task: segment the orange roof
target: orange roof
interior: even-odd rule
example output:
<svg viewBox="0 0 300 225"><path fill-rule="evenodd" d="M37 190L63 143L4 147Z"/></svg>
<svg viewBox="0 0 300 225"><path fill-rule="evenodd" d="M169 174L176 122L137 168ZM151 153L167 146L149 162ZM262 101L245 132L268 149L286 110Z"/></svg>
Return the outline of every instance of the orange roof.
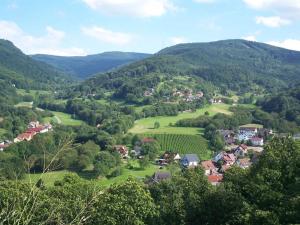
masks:
<svg viewBox="0 0 300 225"><path fill-rule="evenodd" d="M223 179L223 175L222 175L212 174L214 175L209 175L208 177L208 181L212 183L219 182L221 182Z"/></svg>
<svg viewBox="0 0 300 225"><path fill-rule="evenodd" d="M202 167L206 170L215 169L216 169L216 167L212 161L213 160L209 160L201 162Z"/></svg>

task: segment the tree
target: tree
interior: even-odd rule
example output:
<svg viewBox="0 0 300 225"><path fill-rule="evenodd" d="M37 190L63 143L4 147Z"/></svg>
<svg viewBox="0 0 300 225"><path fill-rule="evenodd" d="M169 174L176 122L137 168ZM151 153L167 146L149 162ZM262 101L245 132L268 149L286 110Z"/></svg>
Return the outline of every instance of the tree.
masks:
<svg viewBox="0 0 300 225"><path fill-rule="evenodd" d="M147 143L143 144L142 147L142 154L144 155L148 155L150 160L154 160L160 149L160 146L157 141L153 141L155 142Z"/></svg>
<svg viewBox="0 0 300 225"><path fill-rule="evenodd" d="M160 124L157 120L154 124L154 129L158 129L160 126Z"/></svg>
<svg viewBox="0 0 300 225"><path fill-rule="evenodd" d="M146 168L150 165L149 158L149 156L145 155L147 156L145 156L139 160L139 162L140 168L144 170Z"/></svg>
<svg viewBox="0 0 300 225"><path fill-rule="evenodd" d="M124 183L117 185L113 185L97 198L95 198L94 208L93 212L91 216L91 224L99 224L114 225L121 224L126 225L141 224L147 224L151 221L158 215L158 211L150 194L149 191L144 188L143 185L131 179L129 179Z"/></svg>

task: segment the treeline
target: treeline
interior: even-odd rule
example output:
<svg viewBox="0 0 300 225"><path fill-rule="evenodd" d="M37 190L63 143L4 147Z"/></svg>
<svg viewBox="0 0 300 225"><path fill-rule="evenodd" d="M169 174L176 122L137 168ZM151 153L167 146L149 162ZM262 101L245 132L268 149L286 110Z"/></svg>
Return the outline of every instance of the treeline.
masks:
<svg viewBox="0 0 300 225"><path fill-rule="evenodd" d="M215 187L209 184L206 177L201 169L180 171L173 174L171 179L149 185L130 179L123 183L113 185L106 189L101 188L94 182L86 181L74 175L68 175L63 180L55 182L55 187L45 187L41 178L35 186L22 182L16 181L1 181L0 189L0 204L1 210L0 219L4 225L17 223L24 224L100 224L115 225L119 224L130 225L134 224L189 225L201 224L260 225L298 224L299 220L299 168L300 156L299 147L290 139L274 139L265 149L264 153L253 167L245 170L233 167L225 173L224 182L219 186Z"/></svg>
<svg viewBox="0 0 300 225"><path fill-rule="evenodd" d="M299 87L293 89L282 92L277 95L270 96L263 99L262 99L256 103L260 106L261 106L264 111L275 114L279 117L283 119L287 120L291 122L295 122L299 127L300 123L300 85L296 85Z"/></svg>
<svg viewBox="0 0 300 225"><path fill-rule="evenodd" d="M296 123L287 120L281 117L277 114L271 113L266 112L260 109L251 109L241 106L236 107L231 107L232 115L227 115L219 113L211 117L207 115L201 116L195 119L184 119L177 122L175 126L186 127L205 127L212 123L217 129L237 129L241 125L252 123L256 123L264 125L265 128L275 129L276 131L284 133L295 133L299 131L299 128Z"/></svg>
<svg viewBox="0 0 300 225"><path fill-rule="evenodd" d="M189 110L194 111L199 108L203 107L207 102L206 99L201 99L193 103L181 102L177 104L171 104L165 103L155 104L151 106L146 106L148 107L143 108L142 113L144 117L166 116L175 116L184 111Z"/></svg>

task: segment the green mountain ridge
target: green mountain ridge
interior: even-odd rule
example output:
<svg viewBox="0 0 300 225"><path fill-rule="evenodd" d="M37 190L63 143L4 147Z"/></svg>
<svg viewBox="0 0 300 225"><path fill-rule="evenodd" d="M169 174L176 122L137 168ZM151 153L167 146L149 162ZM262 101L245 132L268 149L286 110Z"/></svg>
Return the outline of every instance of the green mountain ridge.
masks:
<svg viewBox="0 0 300 225"><path fill-rule="evenodd" d="M123 67L118 70L104 74L99 75L86 81L83 85L88 85L91 89L104 88L112 90L117 90L121 88L125 85L132 87L136 87L139 83L140 78L148 78L155 74L161 77L187 76L199 78L204 84L212 84L222 90L232 90L238 92L245 93L251 91L255 88L270 91L275 91L292 86L296 83L300 81L300 52L284 49L261 43L242 40L225 40L216 42L202 43L181 44L164 49L151 57L135 63ZM149 83L148 88L154 85ZM144 90L148 87L145 84Z"/></svg>
<svg viewBox="0 0 300 225"><path fill-rule="evenodd" d="M112 52L106 52L94 55L80 56L69 57L65 56L59 56L47 55L39 54L30 56L36 60L44 62L53 66L62 71L71 75L76 78L83 79L88 78L97 73L106 72L124 65L144 59L152 55L151 54L128 52L123 52L116 51Z"/></svg>
<svg viewBox="0 0 300 225"><path fill-rule="evenodd" d="M64 85L72 80L66 75L51 66L44 63L33 60L32 58L24 54L11 42L6 40L0 39L0 79L1 81L14 86L18 88L31 89L48 89Z"/></svg>

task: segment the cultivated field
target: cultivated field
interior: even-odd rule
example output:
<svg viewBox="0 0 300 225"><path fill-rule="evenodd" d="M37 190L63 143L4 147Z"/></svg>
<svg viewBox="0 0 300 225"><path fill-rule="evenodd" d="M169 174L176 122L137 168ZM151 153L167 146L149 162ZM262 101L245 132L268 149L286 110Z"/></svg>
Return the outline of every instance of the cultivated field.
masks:
<svg viewBox="0 0 300 225"><path fill-rule="evenodd" d="M150 136L154 138L159 142L161 146L161 149L163 152L168 151L177 152L181 155L188 154L197 154L200 158L201 160L205 160L211 158L211 152L208 148L208 143L206 139L199 135L194 135L172 134L150 134L146 136Z"/></svg>

